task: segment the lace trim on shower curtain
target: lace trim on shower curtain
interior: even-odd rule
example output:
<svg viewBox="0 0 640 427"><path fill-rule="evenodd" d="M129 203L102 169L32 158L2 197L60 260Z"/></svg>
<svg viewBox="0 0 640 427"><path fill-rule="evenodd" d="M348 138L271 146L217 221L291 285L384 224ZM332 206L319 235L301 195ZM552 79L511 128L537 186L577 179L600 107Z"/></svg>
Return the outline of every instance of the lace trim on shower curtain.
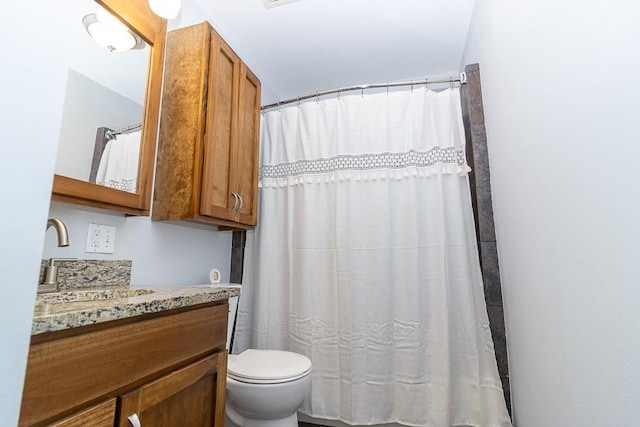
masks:
<svg viewBox="0 0 640 427"><path fill-rule="evenodd" d="M420 151L413 149L406 152L391 152L368 154L349 155L345 154L327 158L322 158L261 166L259 170L259 182L261 187L293 185L317 182L332 182L337 178L341 180L353 178L362 179L394 178L399 179L410 176L430 176L437 173L455 173L463 175L471 171L466 162L464 150L453 147L435 147L427 151Z"/></svg>
<svg viewBox="0 0 640 427"><path fill-rule="evenodd" d="M107 180L104 184L105 186L119 190L124 191L135 193L137 189L137 178L132 179L122 179L118 180L114 179Z"/></svg>

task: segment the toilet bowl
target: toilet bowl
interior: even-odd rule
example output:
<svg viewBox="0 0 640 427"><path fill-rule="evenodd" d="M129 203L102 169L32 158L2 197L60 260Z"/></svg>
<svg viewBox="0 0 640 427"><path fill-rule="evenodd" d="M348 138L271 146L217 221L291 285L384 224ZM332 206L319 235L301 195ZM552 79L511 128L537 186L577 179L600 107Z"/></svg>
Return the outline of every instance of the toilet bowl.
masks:
<svg viewBox="0 0 640 427"><path fill-rule="evenodd" d="M249 349L238 355L230 355L228 362L225 416L225 427L298 427L297 412L310 390L311 382L311 361L304 356L292 352L273 350L259 350Z"/></svg>
<svg viewBox="0 0 640 427"><path fill-rule="evenodd" d="M238 355L232 354L228 355L226 386L225 427L298 427L297 412L311 389L311 361L305 356L289 351L248 349ZM229 336L231 336L237 303L237 298L230 298Z"/></svg>

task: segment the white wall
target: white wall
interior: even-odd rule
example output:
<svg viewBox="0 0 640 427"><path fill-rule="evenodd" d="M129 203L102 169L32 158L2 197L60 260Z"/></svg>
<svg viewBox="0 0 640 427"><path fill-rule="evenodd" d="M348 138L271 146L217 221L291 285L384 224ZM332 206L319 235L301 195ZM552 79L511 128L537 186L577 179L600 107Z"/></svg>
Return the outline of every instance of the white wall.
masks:
<svg viewBox="0 0 640 427"><path fill-rule="evenodd" d="M2 66L0 70L0 115L2 122L2 138L0 144L0 237L0 287L2 294L0 313L0 357L2 364L0 371L0 416L3 425L17 425L21 394L40 259L42 250L57 142L67 70L60 62L67 56L64 46L69 32L64 21L52 31L40 31L36 29L51 28L50 18L58 15L59 3L26 1L5 3L0 19L0 37L3 41Z"/></svg>
<svg viewBox="0 0 640 427"><path fill-rule="evenodd" d="M209 282L209 271L214 267L221 271L221 279L224 283L229 280L230 270L231 232L218 232L215 227L179 222L152 222L149 217L126 217L117 213L100 212L88 210L81 207L53 202L48 215L63 219L69 231L70 247L57 248L57 239L55 231L51 228L46 234L43 258L58 257L67 257L89 259L129 259L133 261L131 281L132 285L179 285L202 284ZM90 223L116 226L115 252L111 254L85 253L88 228Z"/></svg>
<svg viewBox="0 0 640 427"><path fill-rule="evenodd" d="M64 92L70 54L68 48L72 26L79 24L70 20L67 3L36 0L23 0L5 4L0 19L0 38L4 39L0 72L2 136L0 144L0 237L0 287L2 294L0 313L0 413L1 424L9 426L17 424L40 261L43 256L65 256L57 248L43 251L46 236L48 246L55 237L53 230L45 231L63 102ZM228 277L231 236L229 232L220 233L208 228L186 227L180 225L151 223L147 218L127 218L117 215L99 214L55 204L50 212L66 220L72 234L72 252L83 247L87 225L89 221L106 222L113 221L118 229L115 256L134 259L132 281L140 283L165 283L186 284L204 281L209 268L215 265L222 270L223 280ZM184 17L172 22L173 27L190 18L194 22L204 19L189 1L185 5Z"/></svg>
<svg viewBox="0 0 640 427"><path fill-rule="evenodd" d="M637 425L640 412L640 176L640 139L637 131L640 107L640 8L636 2L526 1L477 0L463 64L479 62L482 79L498 248L501 268L515 421L518 427L611 426Z"/></svg>

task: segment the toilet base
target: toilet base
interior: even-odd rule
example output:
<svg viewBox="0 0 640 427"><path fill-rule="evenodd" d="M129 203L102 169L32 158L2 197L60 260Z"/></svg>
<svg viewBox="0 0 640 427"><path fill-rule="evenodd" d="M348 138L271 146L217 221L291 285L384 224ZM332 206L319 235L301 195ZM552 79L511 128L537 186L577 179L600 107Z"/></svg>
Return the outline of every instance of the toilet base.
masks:
<svg viewBox="0 0 640 427"><path fill-rule="evenodd" d="M225 412L225 416L224 427L298 427L297 411L287 417L279 419L263 420L247 418L238 413L227 405Z"/></svg>

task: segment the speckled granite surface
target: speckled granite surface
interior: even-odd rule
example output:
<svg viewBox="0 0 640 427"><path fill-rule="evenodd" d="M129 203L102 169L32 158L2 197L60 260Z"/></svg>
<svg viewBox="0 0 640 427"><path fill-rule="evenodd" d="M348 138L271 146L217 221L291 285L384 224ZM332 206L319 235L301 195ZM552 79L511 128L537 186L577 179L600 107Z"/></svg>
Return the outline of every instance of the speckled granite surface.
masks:
<svg viewBox="0 0 640 427"><path fill-rule="evenodd" d="M240 295L240 289L238 285L219 285L175 286L150 286L115 289L85 289L37 295L32 327L32 335L83 326L178 308L226 299Z"/></svg>
<svg viewBox="0 0 640 427"><path fill-rule="evenodd" d="M71 261L56 262L58 269L58 290L63 290L83 288L99 288L128 287L130 283L132 260L110 260L78 259ZM40 279L40 284L43 281L45 268L49 265L50 261L49 259L42 260Z"/></svg>

